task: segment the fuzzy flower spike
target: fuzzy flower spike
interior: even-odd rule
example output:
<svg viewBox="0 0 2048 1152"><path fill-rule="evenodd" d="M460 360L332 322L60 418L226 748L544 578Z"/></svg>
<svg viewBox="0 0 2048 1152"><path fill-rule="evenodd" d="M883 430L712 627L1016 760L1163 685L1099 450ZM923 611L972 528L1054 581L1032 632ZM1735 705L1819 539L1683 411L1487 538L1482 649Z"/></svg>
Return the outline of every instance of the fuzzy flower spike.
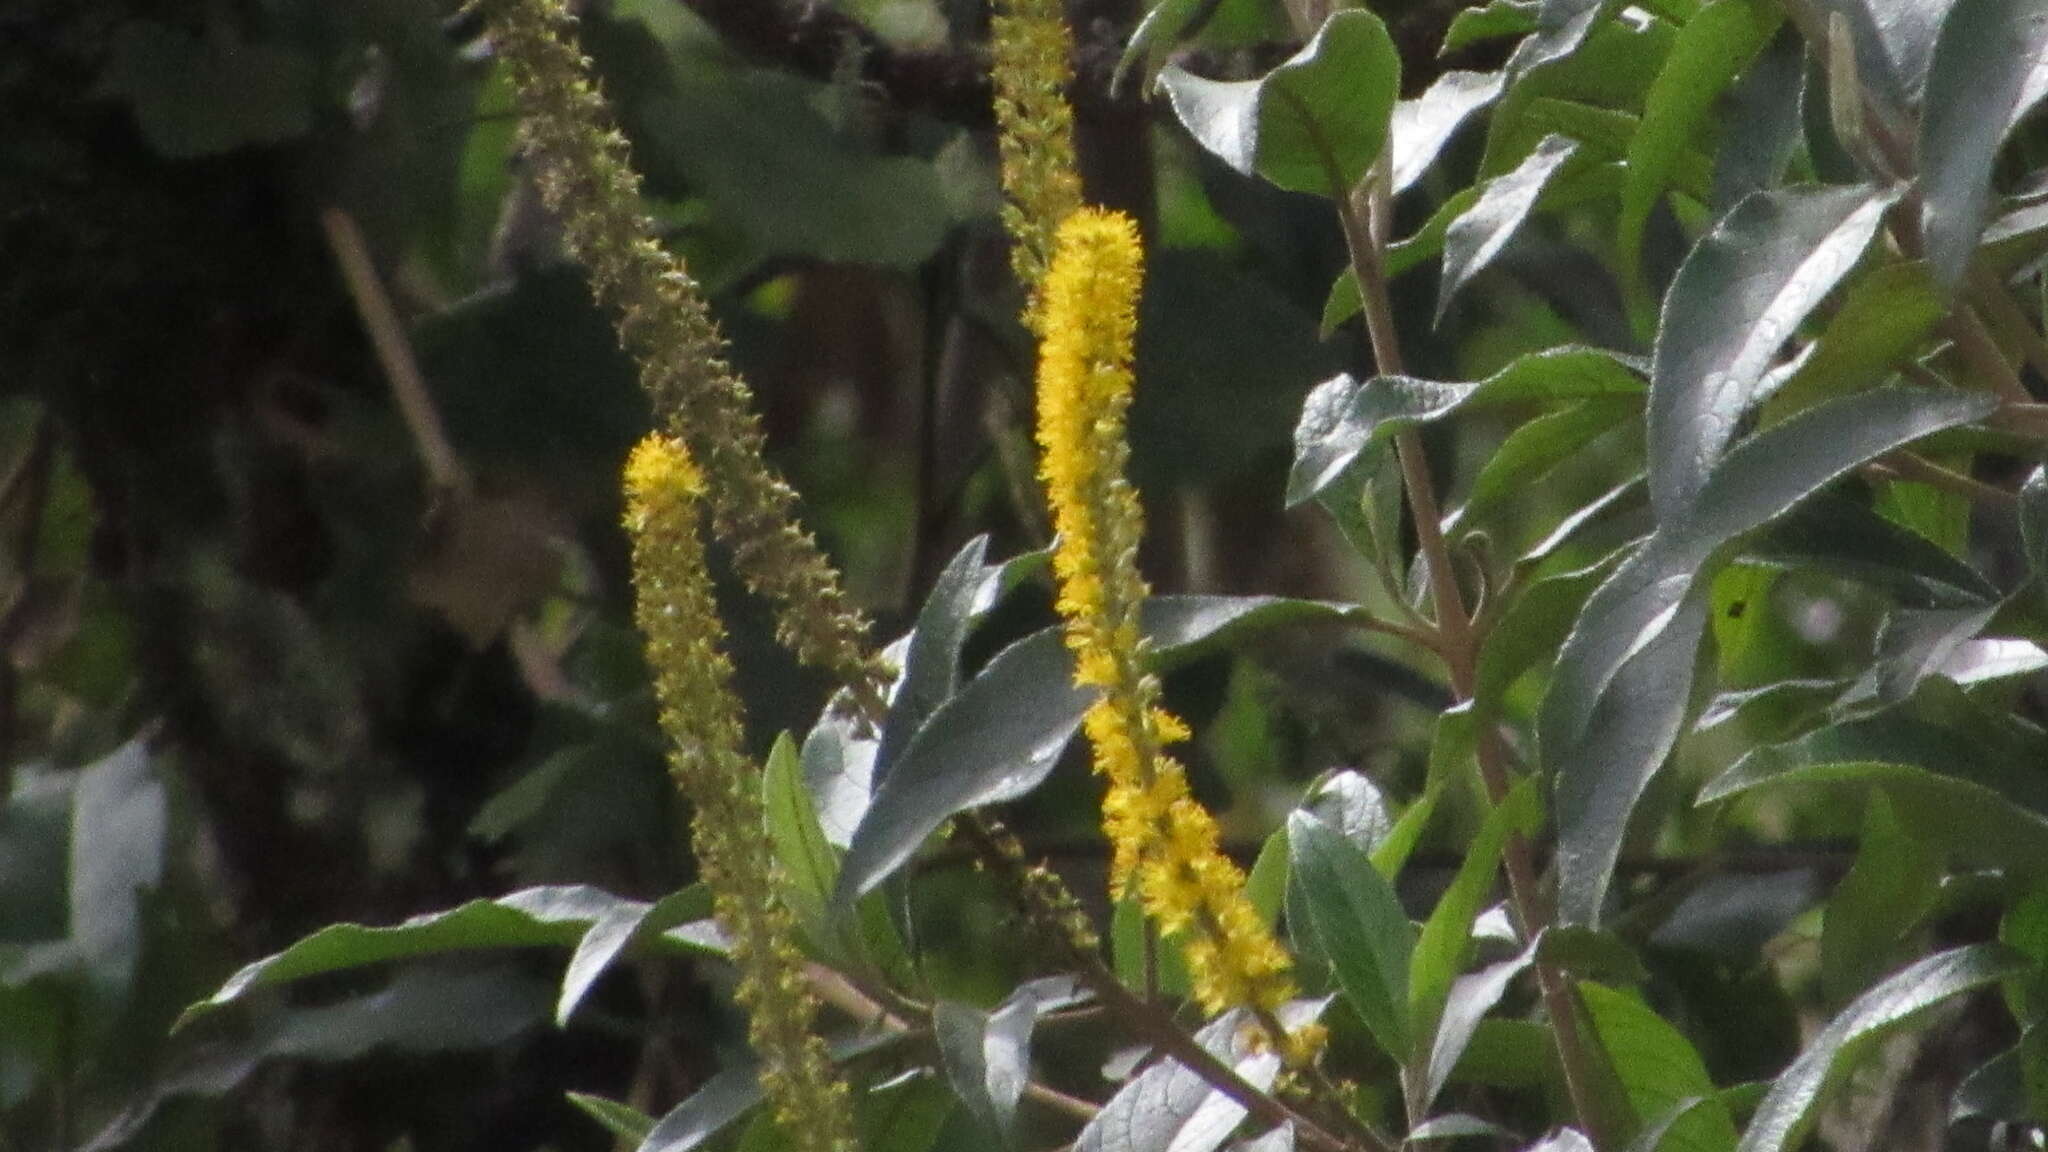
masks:
<svg viewBox="0 0 2048 1152"><path fill-rule="evenodd" d="M1073 112L1066 93L1073 80L1073 38L1064 18L1062 0L997 0L991 27L995 107L1004 194L1003 221L1013 240L1012 260L1017 276L1033 300L1025 319L1037 325L1041 284L1051 259L1054 234L1061 222L1082 205L1073 133Z"/></svg>
<svg viewBox="0 0 2048 1152"><path fill-rule="evenodd" d="M1183 723L1159 705L1160 683L1144 666L1138 613L1148 591L1134 563L1143 519L1135 492L1126 480L1125 416L1133 391L1132 360L1142 259L1135 225L1120 213L1083 209L1061 225L1044 287L1038 393L1041 469L1058 534L1054 557L1066 643L1076 657L1076 682L1101 692L1084 719L1097 771L1108 780L1102 823L1113 849L1112 886L1119 893L1135 890L1150 918L1184 953L1197 1001L1211 1014L1238 1007L1252 1008L1270 1028L1280 1006L1293 995L1289 957L1246 897L1243 872L1220 850L1217 823L1190 792L1184 769L1163 748L1188 736ZM1284 1040L1292 1061L1311 1059L1318 1036L1307 1029Z"/></svg>
<svg viewBox="0 0 2048 1152"><path fill-rule="evenodd" d="M742 752L742 725L730 685L732 669L717 642L722 633L698 531L704 479L680 441L654 434L634 449L625 476L638 619L654 674L662 726L671 746L671 772L693 811L692 844L739 976L736 997L748 1013L750 1042L762 1061L762 1084L781 1128L798 1152L858 1152L847 1090L835 1073L824 1045L811 1028L817 1006L804 975L794 916L780 895L780 876L766 835L757 772Z"/></svg>

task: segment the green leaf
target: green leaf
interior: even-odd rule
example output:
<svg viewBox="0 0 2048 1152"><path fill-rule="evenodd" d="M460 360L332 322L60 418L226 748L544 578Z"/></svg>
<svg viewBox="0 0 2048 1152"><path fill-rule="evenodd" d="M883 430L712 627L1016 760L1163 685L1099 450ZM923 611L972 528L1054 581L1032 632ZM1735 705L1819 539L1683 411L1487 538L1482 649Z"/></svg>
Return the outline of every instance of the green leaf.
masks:
<svg viewBox="0 0 2048 1152"><path fill-rule="evenodd" d="M1523 74L1567 57L1578 48L1595 26L1613 6L1612 0L1544 0L1537 12L1537 28L1516 48L1505 69L1511 78L1520 79Z"/></svg>
<svg viewBox="0 0 2048 1152"><path fill-rule="evenodd" d="M1860 1056L1888 1034L1910 1023L1916 1015L1956 996L2017 975L2034 966L2030 959L2002 945L1971 945L1933 955L1901 971L1854 1001L1828 1024L1769 1089L1743 1135L1737 1152L1785 1152L1798 1146L1810 1128L1819 1104Z"/></svg>
<svg viewBox="0 0 2048 1152"><path fill-rule="evenodd" d="M1375 869L1390 882L1397 877L1418 844L1432 817L1443 790L1430 785L1402 814L1386 837L1369 855Z"/></svg>
<svg viewBox="0 0 2048 1152"><path fill-rule="evenodd" d="M1579 450L1632 421L1639 407L1633 398L1595 397L1527 421L1510 433L1472 481L1464 505L1446 520L1445 531L1465 531L1487 525L1517 498L1527 496L1553 468L1570 460Z"/></svg>
<svg viewBox="0 0 2048 1152"><path fill-rule="evenodd" d="M1454 16L1440 48L1440 55L1448 55L1468 46L1485 40L1522 35L1536 30L1543 0L1489 0L1484 6L1462 8Z"/></svg>
<svg viewBox="0 0 2048 1152"><path fill-rule="evenodd" d="M1990 604L1997 599L1997 589L1973 568L1923 536L1876 513L1866 505L1840 495L1823 492L1776 521L1743 548L1743 557L1788 568L1814 568L1884 591L1908 607L1932 608Z"/></svg>
<svg viewBox="0 0 2048 1152"><path fill-rule="evenodd" d="M545 1019L548 986L506 965L481 968L412 968L398 972L382 989L320 1005L258 1014L248 1029L228 1040L218 1040L193 1053L150 1085L148 1090L109 1121L80 1152L106 1152L132 1143L165 1105L182 1098L224 1096L272 1060L339 1063L378 1053L413 1054L501 1049Z"/></svg>
<svg viewBox="0 0 2048 1152"><path fill-rule="evenodd" d="M1226 82L1203 79L1170 64L1159 76L1179 119L1203 147L1241 174L1258 175L1287 190L1322 195L1347 194L1383 150L1399 84L1400 58L1380 18L1359 8L1335 12L1302 50L1258 80Z"/></svg>
<svg viewBox="0 0 2048 1152"><path fill-rule="evenodd" d="M1707 607L1704 595L1684 595L1637 649L1626 655L1602 689L1594 707L1567 739L1557 739L1549 697L1545 700L1541 741L1544 763L1553 766L1557 828L1558 922L1566 925L1596 927L1634 807L1683 730L1698 645L1706 625ZM1593 617L1600 593L1596 591L1572 636L1575 640ZM1560 676L1572 642L1567 640L1567 653L1560 655Z"/></svg>
<svg viewBox="0 0 2048 1152"><path fill-rule="evenodd" d="M254 990L328 973L388 962L465 950L548 946L569 947L578 943L593 924L627 914L621 910L651 911L651 905L622 899L590 886L533 887L493 900L476 900L444 912L419 915L394 926L380 928L344 923L323 928L281 952L243 967L209 998L187 1008L179 1027ZM715 934L663 932L657 938L664 946L687 953L715 946Z"/></svg>
<svg viewBox="0 0 2048 1152"><path fill-rule="evenodd" d="M1246 1115L1244 1107L1213 1089L1206 1081L1169 1056L1152 1065L1121 1088L1083 1128L1074 1143L1074 1152L1133 1152L1170 1148L1177 1152L1213 1152L1227 1140ZM1268 1047L1261 1051L1247 1011L1237 1008L1217 1018L1194 1034L1196 1043L1229 1066L1258 1091L1269 1090L1280 1072L1281 1058ZM1290 1030L1315 1021L1329 1001L1291 1001L1277 1012L1282 1025Z"/></svg>
<svg viewBox="0 0 2048 1152"><path fill-rule="evenodd" d="M1345 374L1319 384L1305 402L1295 433L1295 458L1288 484L1287 502L1291 507L1319 494L1347 471L1367 446L1405 429L1438 420L1465 409L1513 403L1551 402L1592 397L1642 394L1643 383L1625 360L1601 350L1564 346L1522 356L1480 383L1446 383L1401 376L1377 376L1363 382Z"/></svg>
<svg viewBox="0 0 2048 1152"><path fill-rule="evenodd" d="M1595 1152L1595 1147L1585 1135L1573 1128L1562 1128L1554 1134L1527 1147L1523 1152Z"/></svg>
<svg viewBox="0 0 2048 1152"><path fill-rule="evenodd" d="M1831 1002L1843 1002L1868 987L1873 980L1896 967L1906 936L1935 906L1944 872L1938 857L1904 830L1881 790L1869 798L1858 855L1827 906L1821 937L1822 987Z"/></svg>
<svg viewBox="0 0 2048 1152"><path fill-rule="evenodd" d="M991 1013L949 999L936 1002L933 1012L933 1024L942 1066L955 1094L983 1126L1009 1144L1015 1139L1015 1111L1030 1076L1032 1032L1039 1016L1050 1008L1076 1000L1071 978L1053 978L1023 985Z"/></svg>
<svg viewBox="0 0 2048 1152"><path fill-rule="evenodd" d="M764 1098L757 1064L747 1062L724 1068L703 1082L677 1106L665 1113L641 1142L636 1152L689 1152L711 1140L754 1109ZM831 1057L836 1061L846 1061L880 1050L898 1042L903 1037L894 1033L874 1033L831 1044Z"/></svg>
<svg viewBox="0 0 2048 1152"><path fill-rule="evenodd" d="M1896 261L1873 268L1854 279L1843 294L1841 304L1830 314L1812 352L1774 393L1765 411L1765 423L1771 423L1774 415L1795 412L1829 398L1882 383L1903 360L1925 340L1948 311L1928 278L1926 264L1916 261Z"/></svg>
<svg viewBox="0 0 2048 1152"><path fill-rule="evenodd" d="M1450 986L1435 1024L1421 1092L1411 1111L1424 1111L1431 1105L1456 1070L1486 1016L1500 1001L1514 979L1534 962L1538 947L1534 942L1517 956L1488 966L1480 971L1459 977Z"/></svg>
<svg viewBox="0 0 2048 1152"><path fill-rule="evenodd" d="M1784 515L1826 484L1864 462L1927 435L1983 417L1996 405L1989 396L1973 393L1888 389L1841 398L1747 439L1715 466L1685 513L1662 520L1658 531L1592 595L1563 648L1544 707L1545 760L1577 741L1621 665L1665 628L1691 586L1726 545Z"/></svg>
<svg viewBox="0 0 2048 1152"><path fill-rule="evenodd" d="M1721 141L1717 150L1710 205L1716 212L1726 211L1748 194L1778 187L1801 139L1799 104L1803 77L1804 45L1795 28L1781 28L1729 94L1723 111Z"/></svg>
<svg viewBox="0 0 2048 1152"><path fill-rule="evenodd" d="M796 746L787 733L779 735L766 761L761 781L765 831L786 882L783 892L801 924L822 926L826 902L834 889L838 868L837 853L824 835L806 785Z"/></svg>
<svg viewBox="0 0 2048 1152"><path fill-rule="evenodd" d="M1341 833L1307 812L1297 811L1289 817L1289 921L1296 932L1310 933L1330 960L1339 988L1385 1052L1399 1061L1410 1060L1412 1027L1409 1005L1408 970L1416 934L1389 882L1373 867L1369 857Z"/></svg>
<svg viewBox="0 0 2048 1152"><path fill-rule="evenodd" d="M1383 792L1370 778L1354 770L1347 769L1327 775L1310 789L1301 806L1304 810L1343 834L1368 855L1377 851L1393 833L1395 821Z"/></svg>
<svg viewBox="0 0 2048 1152"><path fill-rule="evenodd" d="M2038 465L2028 476L2019 493L2019 513L2021 536L2028 561L2036 576L2048 575L2048 469Z"/></svg>
<svg viewBox="0 0 2048 1152"><path fill-rule="evenodd" d="M145 140L163 157L178 159L215 155L247 146L277 144L305 134L312 124L317 77L313 63L300 53L274 43L244 42L221 16L208 20L204 38L152 20L129 20L114 30L99 84L100 93L130 102Z"/></svg>
<svg viewBox="0 0 2048 1152"><path fill-rule="evenodd" d="M1474 114L1491 104L1501 94L1503 79L1500 73L1453 70L1443 73L1417 98L1399 101L1392 111L1390 129L1390 189L1395 196L1412 186L1429 169L1456 131Z"/></svg>
<svg viewBox="0 0 2048 1152"><path fill-rule="evenodd" d="M1748 1083L1707 1095L1692 1097L1675 1102L1661 1114L1653 1116L1645 1122L1635 1138L1628 1145L1625 1152L1661 1152L1665 1136L1676 1130L1696 1113L1706 1110L1719 1110L1723 1115L1732 1116L1751 1109L1762 1096L1766 1086L1760 1083ZM1731 1131L1726 1142L1714 1145L1715 1152L1732 1147L1736 1139Z"/></svg>
<svg viewBox="0 0 2048 1152"><path fill-rule="evenodd" d="M629 1142L636 1147L643 1143L655 1126L655 1119L629 1104L588 1093L571 1091L564 1094L568 1101L618 1139Z"/></svg>
<svg viewBox="0 0 2048 1152"><path fill-rule="evenodd" d="M1689 1099L1712 1098L1716 1088L1699 1054L1684 1036L1633 993L1615 990L1597 983L1581 982L1577 989L1593 1029L1637 1116L1657 1117ZM1722 1152L1734 1144L1738 1134L1726 1108L1715 1101L1689 1111L1666 1131L1659 1147L1681 1152Z"/></svg>
<svg viewBox="0 0 2048 1152"><path fill-rule="evenodd" d="M709 890L698 883L668 896L650 906L624 900L600 915L580 938L564 972L555 1012L556 1026L565 1026L596 981L630 946L658 938L672 928L707 919L713 910Z"/></svg>
<svg viewBox="0 0 2048 1152"><path fill-rule="evenodd" d="M1653 356L1648 425L1651 495L1661 523L1678 518L1695 497L1734 436L1779 348L1843 276L1856 264L1880 225L1891 196L1865 187L1789 189L1750 196L1732 211L1688 254L1668 294Z"/></svg>
<svg viewBox="0 0 2048 1152"><path fill-rule="evenodd" d="M1924 246L1934 282L1945 295L1952 295L1965 274L1982 232L1990 196L1994 161L2027 92L2029 78L2048 49L2048 13L2032 0L1974 0L1953 4L1942 24L1929 63L1920 123L1918 161Z"/></svg>
<svg viewBox="0 0 2048 1152"><path fill-rule="evenodd" d="M1496 880L1503 850L1511 834L1532 835L1542 820L1542 794L1534 778L1524 778L1502 803L1491 811L1465 849L1465 855L1445 892L1423 925L1409 963L1409 1016L1418 1037L1434 1047L1439 1020L1453 983L1464 968L1472 939L1472 926ZM1434 1052L1417 1052L1416 1060L1436 1064Z"/></svg>
<svg viewBox="0 0 2048 1152"><path fill-rule="evenodd" d="M1451 223L1446 234L1443 272L1435 316L1439 324L1449 303L1459 289L1494 259L1527 219L1548 184L1572 155L1577 144L1563 136L1549 135L1514 170L1486 182L1473 206Z"/></svg>
<svg viewBox="0 0 2048 1152"><path fill-rule="evenodd" d="M850 839L832 903L846 907L906 863L928 836L959 812L1024 796L1045 779L1075 733L1094 694L1073 684L1072 660L1057 628L1049 628L1010 645L931 715L877 790ZM1268 597L1159 596L1145 602L1140 623L1156 668L1193 658L1239 633L1296 621L1339 619L1353 610L1342 605Z"/></svg>
<svg viewBox="0 0 2048 1152"><path fill-rule="evenodd" d="M1633 311L1646 313L1650 304L1641 273L1642 238L1652 210L1671 180L1669 175L1709 121L1718 98L1765 47L1784 18L1781 7L1769 0L1715 0L1679 29L1668 56L1646 96L1640 125L1628 144L1625 182L1621 191L1616 258Z"/></svg>

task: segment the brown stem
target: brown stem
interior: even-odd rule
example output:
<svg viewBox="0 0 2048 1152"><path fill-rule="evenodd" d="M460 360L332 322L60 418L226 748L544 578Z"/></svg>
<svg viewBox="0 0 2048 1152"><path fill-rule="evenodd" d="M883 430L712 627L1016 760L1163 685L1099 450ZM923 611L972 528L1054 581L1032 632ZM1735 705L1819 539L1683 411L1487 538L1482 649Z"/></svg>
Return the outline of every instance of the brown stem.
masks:
<svg viewBox="0 0 2048 1152"><path fill-rule="evenodd" d="M463 497L471 491L471 481L443 427L406 334L404 324L380 280L365 239L353 216L333 205L321 209L320 219L325 239L371 342L404 420L434 487Z"/></svg>
<svg viewBox="0 0 2048 1152"><path fill-rule="evenodd" d="M1397 436L1396 447L1412 519L1431 584L1441 656L1445 662L1455 700L1461 704L1473 700L1478 650L1484 638L1474 631L1441 528L1440 507L1418 435L1411 428ZM1362 212L1359 196L1339 187L1334 198L1345 235L1377 372L1389 375L1403 370L1379 242L1367 220L1384 215L1375 208L1386 192L1382 181L1368 174ZM1579 1029L1575 998L1567 978L1554 964L1536 964L1539 989L1559 1057L1567 1094L1579 1125L1597 1147L1612 1147L1602 1116L1592 1100L1592 1061ZM1547 923L1526 838L1516 832L1509 837L1504 853L1511 905L1524 937L1531 938ZM1495 805L1505 801L1510 783L1498 731L1481 716L1477 744L1478 762L1487 792Z"/></svg>

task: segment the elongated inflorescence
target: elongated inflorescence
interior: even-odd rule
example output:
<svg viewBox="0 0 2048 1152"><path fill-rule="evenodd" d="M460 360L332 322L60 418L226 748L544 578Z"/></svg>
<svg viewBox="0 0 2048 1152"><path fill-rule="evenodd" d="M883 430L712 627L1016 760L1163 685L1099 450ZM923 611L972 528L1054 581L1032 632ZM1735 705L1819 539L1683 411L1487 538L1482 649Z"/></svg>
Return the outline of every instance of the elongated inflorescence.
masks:
<svg viewBox="0 0 2048 1152"><path fill-rule="evenodd" d="M762 1061L762 1083L784 1133L802 1152L857 1152L848 1095L812 1025L818 1007L805 978L794 916L780 894L779 872L765 828L758 773L743 752L741 716L730 686L732 670L718 643L722 632L698 530L705 480L680 441L657 434L641 442L628 461L625 483L639 626L644 635L675 781L693 810L692 845L739 975L736 997L748 1013L750 1042Z"/></svg>
<svg viewBox="0 0 2048 1152"><path fill-rule="evenodd" d="M1013 240L1012 264L1033 302L1026 319L1036 321L1040 287L1051 260L1056 229L1082 202L1073 135L1073 113L1066 94L1073 79L1071 33L1064 19L1061 0L998 0L992 23L992 55L1004 203L1002 219Z"/></svg>
<svg viewBox="0 0 2048 1152"><path fill-rule="evenodd" d="M546 203L559 216L567 253L583 265L598 305L613 315L620 342L637 364L658 420L686 444L706 476L706 496L718 536L732 551L734 566L750 589L770 600L776 611L778 640L806 664L827 672L849 687L864 716L880 718L889 676L868 645L866 621L849 604L836 571L795 518L795 494L764 460L764 439L748 388L726 361L722 337L699 288L678 259L663 247L641 207L639 177L630 164L629 150L571 37L574 22L557 0L481 0L494 45L511 74L528 158Z"/></svg>
<svg viewBox="0 0 2048 1152"><path fill-rule="evenodd" d="M1128 452L1124 429L1134 384L1131 367L1141 275L1141 252L1135 225L1121 214L1085 209L1072 215L1058 231L1054 258L1044 285L1038 392L1041 470L1058 535L1054 556L1066 640L1076 659L1076 682L1101 692L1084 719L1097 770L1108 780L1102 823L1113 848L1112 884L1119 893L1136 890L1150 919L1183 950L1197 1000L1211 1013L1248 1006L1269 1018L1295 992L1288 975L1292 961L1246 897L1243 872L1221 851L1215 818L1190 794L1185 771L1163 748L1188 736L1183 722L1160 706L1160 682L1145 666L1138 613L1149 592L1135 565L1143 517L1135 492L1124 478ZM1298 1059L1314 1049L1314 1036L1296 1035L1289 1046Z"/></svg>

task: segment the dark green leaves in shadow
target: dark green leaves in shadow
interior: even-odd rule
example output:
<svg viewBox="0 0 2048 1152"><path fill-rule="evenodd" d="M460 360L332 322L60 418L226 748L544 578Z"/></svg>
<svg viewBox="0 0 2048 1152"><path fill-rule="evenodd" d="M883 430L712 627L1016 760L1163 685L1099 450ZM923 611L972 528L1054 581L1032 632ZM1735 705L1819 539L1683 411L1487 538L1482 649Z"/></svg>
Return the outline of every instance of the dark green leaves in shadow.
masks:
<svg viewBox="0 0 2048 1152"><path fill-rule="evenodd" d="M1548 135L1514 170L1488 181L1471 207L1449 225L1444 246L1444 264L1436 311L1438 322L1458 290L1497 256L1526 220L1549 183L1571 156L1577 144L1564 136Z"/></svg>
<svg viewBox="0 0 2048 1152"><path fill-rule="evenodd" d="M1239 172L1262 177L1287 190L1325 195L1349 191L1383 150L1399 83L1400 59L1381 19L1366 11L1352 8L1333 15L1300 52L1258 80L1223 82L1201 78L1172 65L1159 75L1179 119L1204 148Z"/></svg>

